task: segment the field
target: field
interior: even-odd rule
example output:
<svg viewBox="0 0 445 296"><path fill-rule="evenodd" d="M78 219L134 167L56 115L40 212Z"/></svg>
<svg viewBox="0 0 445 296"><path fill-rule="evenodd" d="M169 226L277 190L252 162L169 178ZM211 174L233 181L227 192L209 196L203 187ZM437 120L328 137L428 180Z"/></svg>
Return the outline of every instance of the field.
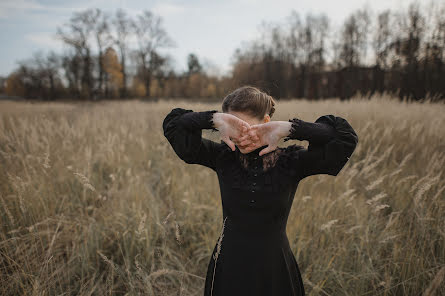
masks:
<svg viewBox="0 0 445 296"><path fill-rule="evenodd" d="M162 134L162 120L173 107L182 107L200 111L221 108L220 104L182 101L166 101L150 103L135 100L126 102L84 103L50 103L0 102L0 295L202 295L205 272L222 225L222 214L218 181L215 173L210 169L184 163L176 155ZM287 225L287 233L309 295L445 295L445 104L428 102L421 103L401 102L388 96L374 96L370 98L356 97L349 101L334 100L313 102L304 100L279 101L272 120L287 120L294 116L311 122L324 113L345 117L358 133L359 143L353 155L338 176L318 175L306 178L299 184ZM219 141L218 134L205 130L203 136ZM306 146L307 142L287 141L282 146L297 142Z"/></svg>

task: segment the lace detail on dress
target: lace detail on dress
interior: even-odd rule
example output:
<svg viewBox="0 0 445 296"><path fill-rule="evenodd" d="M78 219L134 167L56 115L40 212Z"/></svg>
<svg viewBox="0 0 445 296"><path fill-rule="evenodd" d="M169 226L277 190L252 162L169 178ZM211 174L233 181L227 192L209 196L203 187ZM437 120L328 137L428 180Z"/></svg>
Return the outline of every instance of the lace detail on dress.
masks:
<svg viewBox="0 0 445 296"><path fill-rule="evenodd" d="M266 171L275 166L280 154L283 152L279 146L277 149L265 155L261 156L257 155L257 157L262 159L263 163L263 171ZM239 153L239 160L241 164L245 169L249 169L250 168L254 165L253 158L251 155L247 155L245 154Z"/></svg>
<svg viewBox="0 0 445 296"><path fill-rule="evenodd" d="M209 122L211 127L211 131L214 132L219 131L218 129L214 127L213 117L214 113L216 113L219 111L215 110L210 110L205 113L207 117L207 119Z"/></svg>
<svg viewBox="0 0 445 296"><path fill-rule="evenodd" d="M218 159L219 164L218 169L224 181L229 183L232 188L248 188L252 178L260 178L258 185L262 186L262 190L269 192L279 192L288 186L290 182L296 179L298 169L293 165L292 158L294 160L299 150L305 147L293 144L286 147L278 147L273 151L261 156L258 155L259 151L268 146L264 146L253 153L242 154L239 150L232 151L227 144L220 152ZM262 167L260 170L258 167L262 162Z"/></svg>
<svg viewBox="0 0 445 296"><path fill-rule="evenodd" d="M301 120L297 118L293 118L288 120L290 123L291 121L291 126L290 130L289 135L284 138L283 141L287 141L293 139L295 139L295 135L298 127L300 126L300 122Z"/></svg>

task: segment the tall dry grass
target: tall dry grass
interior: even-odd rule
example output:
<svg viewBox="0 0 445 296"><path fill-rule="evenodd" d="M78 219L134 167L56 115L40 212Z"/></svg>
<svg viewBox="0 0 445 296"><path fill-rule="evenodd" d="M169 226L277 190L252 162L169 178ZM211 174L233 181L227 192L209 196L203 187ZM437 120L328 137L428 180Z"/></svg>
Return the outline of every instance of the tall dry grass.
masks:
<svg viewBox="0 0 445 296"><path fill-rule="evenodd" d="M223 223L217 176L211 170L182 162L175 154L162 134L162 119L171 109L178 106L198 110L220 109L220 105L179 102L146 103L132 101L94 104L32 103L0 102L0 295L201 295L207 266ZM338 176L319 175L309 177L301 182L297 191L288 222L287 233L301 270L308 295L444 295L445 237L445 108L443 104L401 102L386 96L374 96L370 100L360 97L348 102L336 100L315 102L299 101L280 102L273 120L287 120L293 116L312 121L322 114L333 114L345 117L359 134L359 144L349 162ZM218 141L217 134L204 131L204 135Z"/></svg>

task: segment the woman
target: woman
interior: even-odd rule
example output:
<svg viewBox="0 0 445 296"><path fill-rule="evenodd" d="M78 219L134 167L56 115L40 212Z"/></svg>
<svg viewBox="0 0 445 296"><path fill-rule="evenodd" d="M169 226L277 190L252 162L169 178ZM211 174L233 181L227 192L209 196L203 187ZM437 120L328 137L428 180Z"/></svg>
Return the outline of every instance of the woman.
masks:
<svg viewBox="0 0 445 296"><path fill-rule="evenodd" d="M303 283L299 268L290 247L286 232L287 219L299 181L306 177L317 174L337 175L348 161L358 142L358 136L350 125L345 119L332 115L321 116L313 123L294 118L284 121L271 121L275 103L273 98L255 87L245 86L235 90L224 98L222 105L223 113L215 110L197 112L180 108L173 109L165 118L163 124L164 134L178 156L187 163L205 166L215 171L219 180L223 213L223 228L220 236L216 242L208 266L204 292L204 296L249 296L305 295ZM282 137L286 141L293 139L306 140L310 143L307 149L302 146L293 144L286 147L276 147ZM221 144L202 137L202 128L220 132Z"/></svg>

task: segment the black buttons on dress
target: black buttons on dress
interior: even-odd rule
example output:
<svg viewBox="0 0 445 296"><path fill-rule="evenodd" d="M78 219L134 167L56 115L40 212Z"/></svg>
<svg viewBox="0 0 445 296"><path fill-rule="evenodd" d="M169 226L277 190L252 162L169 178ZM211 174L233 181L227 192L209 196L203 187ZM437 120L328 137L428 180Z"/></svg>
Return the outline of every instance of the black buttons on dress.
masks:
<svg viewBox="0 0 445 296"><path fill-rule="evenodd" d="M255 156L251 158L256 161L255 162L254 170L258 170L258 164L257 162L258 156ZM255 171L253 175L255 177L259 176L257 175L259 174ZM252 193L255 193L255 189L253 187L251 190ZM255 199L253 199L249 201L251 202L249 203L254 203L255 201ZM254 186L258 183L254 182L253 181L252 186Z"/></svg>

